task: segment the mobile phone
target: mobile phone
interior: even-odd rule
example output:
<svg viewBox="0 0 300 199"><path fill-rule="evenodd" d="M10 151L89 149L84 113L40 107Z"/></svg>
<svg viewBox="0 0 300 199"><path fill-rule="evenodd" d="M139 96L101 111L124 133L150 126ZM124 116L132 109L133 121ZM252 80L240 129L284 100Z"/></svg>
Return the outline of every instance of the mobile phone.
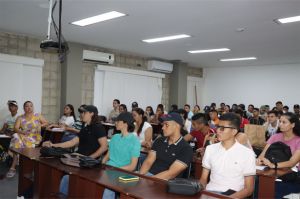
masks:
<svg viewBox="0 0 300 199"><path fill-rule="evenodd" d="M126 176L121 176L120 175L119 180L124 181L135 181L139 180L139 177L138 176L128 175L124 175Z"/></svg>
<svg viewBox="0 0 300 199"><path fill-rule="evenodd" d="M228 196L233 194L237 191L235 191L231 189L226 190L228 191L222 192L223 195L227 195Z"/></svg>

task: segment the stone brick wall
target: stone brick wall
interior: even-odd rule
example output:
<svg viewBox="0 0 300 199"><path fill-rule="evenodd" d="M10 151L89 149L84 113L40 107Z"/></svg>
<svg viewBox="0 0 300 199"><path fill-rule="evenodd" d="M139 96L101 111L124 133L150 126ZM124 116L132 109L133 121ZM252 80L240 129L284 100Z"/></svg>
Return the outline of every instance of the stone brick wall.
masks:
<svg viewBox="0 0 300 199"><path fill-rule="evenodd" d="M188 73L187 71L188 75L187 73L188 76L199 77L203 77L203 69L201 68L192 67L188 67Z"/></svg>
<svg viewBox="0 0 300 199"><path fill-rule="evenodd" d="M60 79L61 75L60 68L60 63L58 62L57 55L48 53L41 52L39 45L42 39L33 38L28 36L20 35L12 33L0 32L0 53L15 55L44 59L45 63L43 70L43 82L42 89L43 87L42 96L42 113L47 120L54 122L59 118L60 102ZM18 102L21 104L24 102ZM21 109L20 112L24 112Z"/></svg>

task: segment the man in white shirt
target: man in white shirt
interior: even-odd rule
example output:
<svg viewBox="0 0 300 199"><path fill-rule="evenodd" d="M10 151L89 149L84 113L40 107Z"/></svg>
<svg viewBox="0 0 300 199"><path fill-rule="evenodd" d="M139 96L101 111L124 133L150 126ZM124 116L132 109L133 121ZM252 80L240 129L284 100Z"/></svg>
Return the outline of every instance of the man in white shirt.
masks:
<svg viewBox="0 0 300 199"><path fill-rule="evenodd" d="M263 125L268 127L267 128L266 139L269 139L272 135L276 134L279 129L279 123L278 112L276 111L269 111L268 113L267 122Z"/></svg>
<svg viewBox="0 0 300 199"><path fill-rule="evenodd" d="M255 158L254 152L250 149L242 145L235 140L235 136L239 131L240 119L235 113L226 113L220 117L219 124L216 126L217 130L217 138L221 142L207 146L202 162L203 168L202 174L200 182L207 190L221 193L222 194L229 195L234 198L244 198L251 195L254 189L254 177L256 173ZM210 173L210 181L208 179Z"/></svg>
<svg viewBox="0 0 300 199"><path fill-rule="evenodd" d="M7 134L12 135L14 131L14 127L16 120L18 116L17 111L18 113L18 106L17 102L13 100L9 100L7 103L9 111L10 111L10 115L6 117L2 128L0 131L2 133L3 133Z"/></svg>

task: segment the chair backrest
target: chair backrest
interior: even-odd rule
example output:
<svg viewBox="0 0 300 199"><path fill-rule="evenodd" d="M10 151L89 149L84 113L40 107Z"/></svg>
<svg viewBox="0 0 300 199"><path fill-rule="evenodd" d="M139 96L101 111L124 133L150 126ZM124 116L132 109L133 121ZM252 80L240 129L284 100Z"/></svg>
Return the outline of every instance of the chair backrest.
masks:
<svg viewBox="0 0 300 199"><path fill-rule="evenodd" d="M255 147L262 148L266 145L265 137L265 133L268 127L260 125L246 124L244 130L245 134L247 135L249 140L250 140L251 145Z"/></svg>

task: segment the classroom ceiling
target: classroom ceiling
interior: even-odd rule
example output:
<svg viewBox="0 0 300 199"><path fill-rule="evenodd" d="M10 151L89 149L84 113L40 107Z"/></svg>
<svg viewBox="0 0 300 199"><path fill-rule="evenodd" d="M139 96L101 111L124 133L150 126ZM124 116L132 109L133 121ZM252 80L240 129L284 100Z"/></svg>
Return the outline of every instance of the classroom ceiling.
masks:
<svg viewBox="0 0 300 199"><path fill-rule="evenodd" d="M192 66L201 67L252 66L291 64L300 64L300 22L281 25L274 22L274 19L300 15L300 0L63 0L62 32L67 41L120 50L149 57L155 57L170 60L181 60ZM47 29L48 7L47 9L48 0L0 0L0 30L25 34L42 38L46 36ZM84 27L71 25L70 22L111 11L113 10L124 13L128 16ZM190 38L159 43L147 44L140 40L182 33L192 35ZM205 54L188 54L188 50L220 48L231 48L231 51ZM258 60L238 62L220 62L219 59L225 58L248 57L256 56ZM58 22L58 6L55 12L55 18ZM245 31L237 31L242 28Z"/></svg>

